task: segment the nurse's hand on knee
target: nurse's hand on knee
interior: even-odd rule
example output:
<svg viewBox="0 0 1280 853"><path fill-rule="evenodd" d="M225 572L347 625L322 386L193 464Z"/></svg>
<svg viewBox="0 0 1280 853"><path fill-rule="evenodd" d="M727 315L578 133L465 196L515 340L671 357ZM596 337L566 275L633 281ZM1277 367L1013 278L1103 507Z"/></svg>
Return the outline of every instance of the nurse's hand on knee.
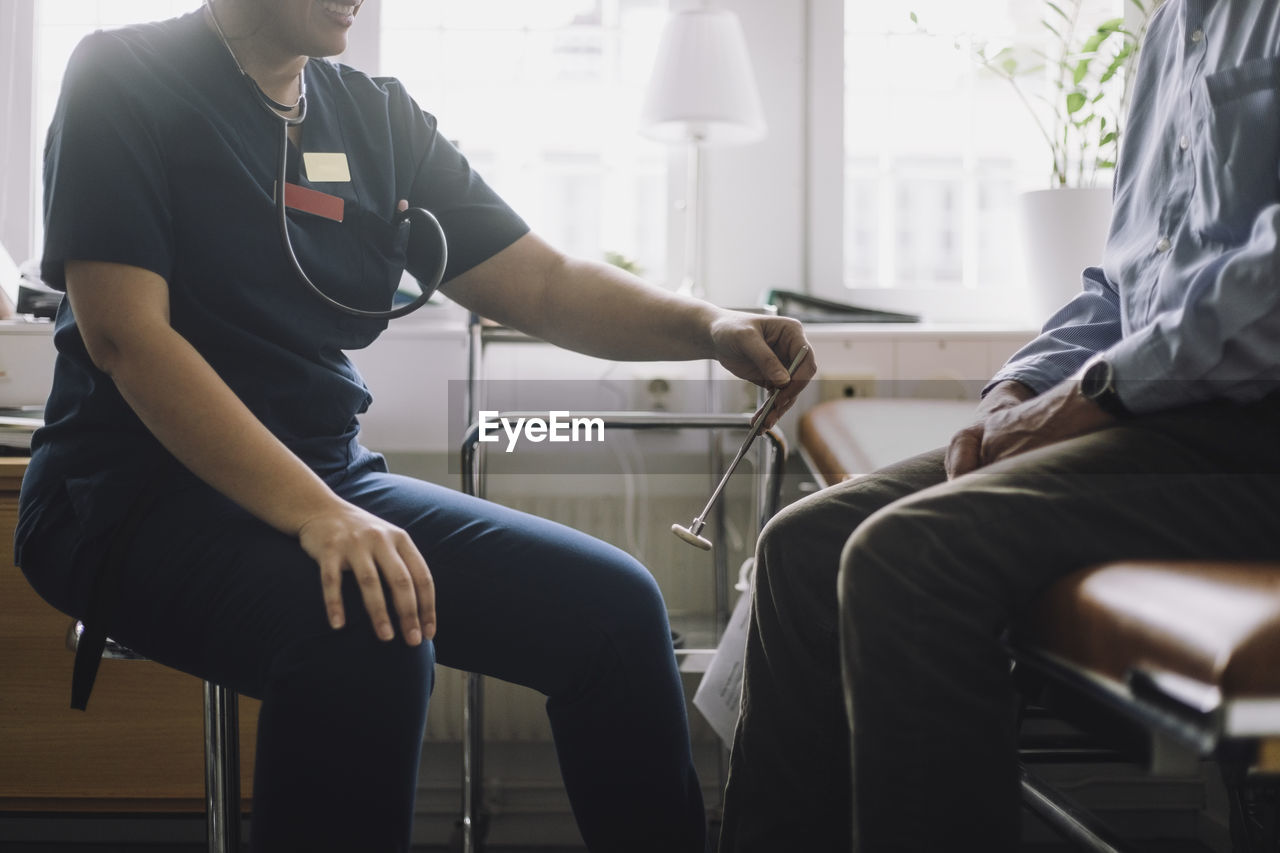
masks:
<svg viewBox="0 0 1280 853"><path fill-rule="evenodd" d="M299 528L299 539L303 548L319 565L324 599L330 623L337 630L346 622L341 593L342 572L349 571L355 576L375 631L381 640L392 640L394 633L382 582L391 592L391 603L405 641L413 647L435 635L434 586L428 567L419 550L405 531L350 504L310 519Z"/></svg>

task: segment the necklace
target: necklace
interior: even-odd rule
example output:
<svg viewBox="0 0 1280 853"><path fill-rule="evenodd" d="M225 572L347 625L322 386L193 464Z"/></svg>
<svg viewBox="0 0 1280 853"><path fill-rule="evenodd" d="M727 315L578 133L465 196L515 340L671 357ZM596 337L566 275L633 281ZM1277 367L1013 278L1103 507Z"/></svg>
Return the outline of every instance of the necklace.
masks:
<svg viewBox="0 0 1280 853"><path fill-rule="evenodd" d="M298 79L299 91L298 99L291 105L279 102L266 93L252 76L247 73L239 61L227 38L213 9L212 0L204 0L205 9L221 42L228 52L241 75L250 82L265 105L269 105L273 109L282 114L291 113L295 110L300 110L300 115L292 121L300 123L306 112L306 85L303 70L299 71Z"/></svg>

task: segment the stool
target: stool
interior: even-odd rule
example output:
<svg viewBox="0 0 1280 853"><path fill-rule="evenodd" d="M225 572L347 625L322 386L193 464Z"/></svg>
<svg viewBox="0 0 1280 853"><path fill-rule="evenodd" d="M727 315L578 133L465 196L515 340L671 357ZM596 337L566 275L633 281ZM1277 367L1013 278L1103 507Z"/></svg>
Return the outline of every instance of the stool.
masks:
<svg viewBox="0 0 1280 853"><path fill-rule="evenodd" d="M236 692L204 680L203 685L206 822L207 834L208 853L238 853L240 846L240 792L238 706ZM102 655L104 659L129 660L147 659L109 637ZM67 646L73 652L77 649L85 626L76 620L67 632Z"/></svg>

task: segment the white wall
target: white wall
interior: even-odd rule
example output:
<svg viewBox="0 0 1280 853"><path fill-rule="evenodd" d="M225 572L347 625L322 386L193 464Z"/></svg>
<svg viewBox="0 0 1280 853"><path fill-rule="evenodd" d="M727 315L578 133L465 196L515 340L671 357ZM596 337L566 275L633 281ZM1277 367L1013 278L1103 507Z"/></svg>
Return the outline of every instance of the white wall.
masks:
<svg viewBox="0 0 1280 853"><path fill-rule="evenodd" d="M754 304L763 291L770 288L804 289L806 265L806 176L808 141L806 130L806 10L812 0L724 0L724 6L737 12L742 21L763 102L768 133L764 141L737 148L711 149L703 159L707 184L705 247L707 292L710 301L733 306Z"/></svg>

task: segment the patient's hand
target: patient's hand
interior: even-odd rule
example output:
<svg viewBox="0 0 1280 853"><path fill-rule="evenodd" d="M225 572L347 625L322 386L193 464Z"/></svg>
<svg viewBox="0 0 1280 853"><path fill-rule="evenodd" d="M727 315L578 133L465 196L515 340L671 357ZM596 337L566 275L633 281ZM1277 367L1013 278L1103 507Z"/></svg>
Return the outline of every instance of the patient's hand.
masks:
<svg viewBox="0 0 1280 853"><path fill-rule="evenodd" d="M1081 394L1078 382L1069 379L1046 393L1013 405L1007 405L1008 399L992 403L996 408L987 412L977 423L957 434L948 450L947 469L950 478L1022 453L1092 432L1114 422L1115 418Z"/></svg>
<svg viewBox="0 0 1280 853"><path fill-rule="evenodd" d="M1015 407L1035 396L1034 390L1020 382L1008 380L998 384L987 393L977 408L974 423L958 432L952 439L946 454L945 465L948 478L952 479L977 468L982 464L981 453L988 419L997 412Z"/></svg>

